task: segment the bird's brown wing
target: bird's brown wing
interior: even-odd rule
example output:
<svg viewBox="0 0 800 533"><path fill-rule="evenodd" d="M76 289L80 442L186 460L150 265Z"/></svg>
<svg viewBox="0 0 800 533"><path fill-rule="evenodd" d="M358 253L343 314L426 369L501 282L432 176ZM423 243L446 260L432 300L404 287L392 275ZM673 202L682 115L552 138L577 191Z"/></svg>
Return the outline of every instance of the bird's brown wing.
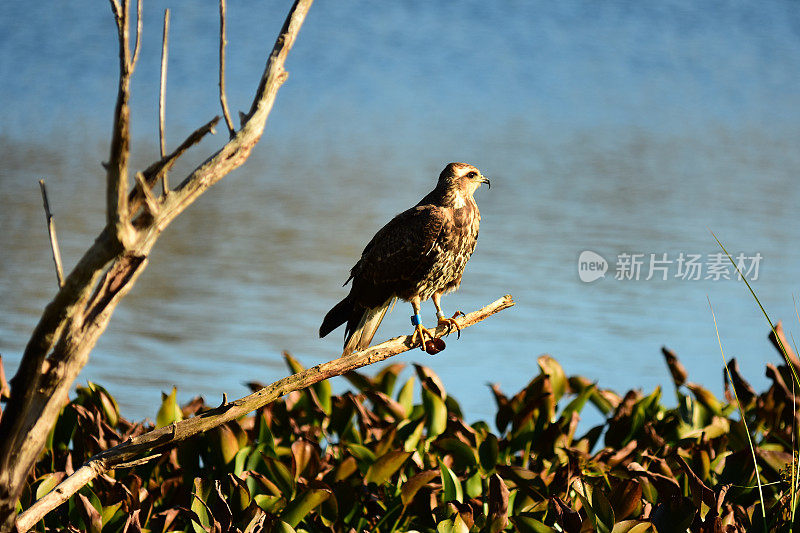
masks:
<svg viewBox="0 0 800 533"><path fill-rule="evenodd" d="M426 266L433 264L436 252L435 243L443 228L446 218L445 210L435 205L422 205L410 209L398 215L377 232L365 248L360 259L350 272L353 283L353 295L365 306L377 305L394 295L399 295L411 289L426 271Z"/></svg>

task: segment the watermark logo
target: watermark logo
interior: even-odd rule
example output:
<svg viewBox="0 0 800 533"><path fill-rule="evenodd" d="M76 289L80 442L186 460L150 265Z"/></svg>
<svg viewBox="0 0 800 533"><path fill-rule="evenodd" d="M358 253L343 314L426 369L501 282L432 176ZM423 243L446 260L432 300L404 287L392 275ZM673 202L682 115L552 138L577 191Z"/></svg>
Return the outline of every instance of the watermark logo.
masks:
<svg viewBox="0 0 800 533"><path fill-rule="evenodd" d="M587 283L592 282L604 277L608 269L608 263L602 256L595 252L588 250L581 252L578 261L578 273L581 281Z"/></svg>
<svg viewBox="0 0 800 533"><path fill-rule="evenodd" d="M615 280L648 281L654 279L664 281L671 279L690 281L709 280L713 281L746 279L755 282L759 277L759 270L763 257L760 253L749 254L741 253L731 256L719 252L706 254L681 252L676 254L660 253L630 253L624 252L617 254L616 261L611 268ZM605 277L605 273L609 270L609 263L600 255L595 252L587 250L580 253L578 261L578 274L582 282L589 283Z"/></svg>

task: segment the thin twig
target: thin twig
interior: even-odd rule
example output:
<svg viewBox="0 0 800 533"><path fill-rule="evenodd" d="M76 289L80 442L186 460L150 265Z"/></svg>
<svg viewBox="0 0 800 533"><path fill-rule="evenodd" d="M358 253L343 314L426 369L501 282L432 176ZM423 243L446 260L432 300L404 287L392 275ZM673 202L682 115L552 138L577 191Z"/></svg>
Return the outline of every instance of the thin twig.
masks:
<svg viewBox="0 0 800 533"><path fill-rule="evenodd" d="M368 349L326 362L280 380L249 395L201 414L146 433L130 439L91 458L74 473L59 484L56 489L44 496L18 516L16 524L19 533L24 533L83 486L102 473L137 460L138 455L173 446L191 437L219 426L231 420L239 418L291 392L307 388L314 384L334 376L342 375L353 370L382 361L415 348L419 343L411 344L411 336L400 336ZM507 295L486 306L456 320L462 330L479 322L498 312L511 307L515 304L511 296ZM438 326L436 335L441 335L447 332L449 326Z"/></svg>
<svg viewBox="0 0 800 533"><path fill-rule="evenodd" d="M152 164L142 172L147 187L151 189L155 186L162 173L166 172L172 168L179 157L183 155L191 146L200 142L205 135L210 134L216 134L215 127L221 117L217 116L193 132L172 152L160 160ZM142 205L144 198L141 192L135 189L130 194L128 199L130 212L135 214Z"/></svg>
<svg viewBox="0 0 800 533"><path fill-rule="evenodd" d="M130 70L132 71L138 59L140 48L140 44L143 25L142 12L142 6L143 0L137 0L137 30L135 44L134 48L133 55L130 61Z"/></svg>
<svg viewBox="0 0 800 533"><path fill-rule="evenodd" d="M152 217L156 215L158 211L158 202L153 196L145 181L143 174L140 172L135 173L135 189L139 189L144 199L144 208L146 213Z"/></svg>
<svg viewBox="0 0 800 533"><path fill-rule="evenodd" d="M165 107L166 85L168 50L168 41L169 29L170 11L168 7L164 13L162 40L162 47L160 77L159 104L159 127L160 156L163 160L166 154L165 143ZM167 173L166 169L162 174L162 189L163 195L167 196L169 189Z"/></svg>
<svg viewBox="0 0 800 533"><path fill-rule="evenodd" d="M159 453L151 455L145 457L136 459L125 463L118 464L115 468L119 469L124 468L128 468L142 465L154 460L163 456L163 453Z"/></svg>
<svg viewBox="0 0 800 533"><path fill-rule="evenodd" d="M220 22L219 39L219 96L224 118L229 130L230 137L233 138L235 134L234 127L230 115L226 99L225 84L225 66L226 26L226 4L225 0L220 0L219 5Z"/></svg>
<svg viewBox="0 0 800 533"><path fill-rule="evenodd" d="M47 226L57 278L59 288L63 287L64 283L63 276L63 270L60 252L56 234L54 218L50 208L44 179L40 179L39 183L41 191L46 218Z"/></svg>

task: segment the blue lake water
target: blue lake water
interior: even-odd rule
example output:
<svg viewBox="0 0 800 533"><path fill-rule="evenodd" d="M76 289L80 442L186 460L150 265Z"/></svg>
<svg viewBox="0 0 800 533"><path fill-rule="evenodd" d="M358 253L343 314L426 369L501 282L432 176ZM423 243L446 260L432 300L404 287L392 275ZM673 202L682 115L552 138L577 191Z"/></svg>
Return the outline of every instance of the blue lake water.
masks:
<svg viewBox="0 0 800 533"><path fill-rule="evenodd" d="M742 282L704 279L718 249L710 230L734 253L762 257L753 285L768 311L792 332L799 331L793 303L800 272L800 193L800 7L794 2L459 2L337 2L317 0L286 65L291 75L281 90L263 138L251 159L201 198L170 227L154 249L149 267L119 308L80 378L106 384L129 418L155 417L161 391L176 385L182 401L201 393L211 402L245 393L246 380L268 382L287 375L280 353L286 349L308 366L336 356L341 350L341 332L320 341L316 332L326 311L346 293L341 285L366 242L388 219L426 195L446 162L469 161L493 180L476 194L483 217L480 238L459 292L444 298L445 310L471 310L511 292L518 306L468 331L435 358L416 350L399 359L432 366L472 420L491 417L495 406L487 382L514 393L537 372L537 355L552 353L570 374L582 374L612 389L672 387L659 347L675 349L695 381L721 392L722 364L707 297L714 307L726 356L738 358L745 377L763 387L763 364L779 360L766 339L767 324ZM102 2L4 3L0 5L0 347L8 374L14 372L29 334L56 288L37 180L46 177L66 269L73 265L104 225L103 170L116 91L116 33L110 9ZM133 165L140 170L157 157L157 103L162 9L172 9L167 100L167 149L219 112L217 97L217 10L215 2L145 2L143 42L133 85ZM230 1L229 5L227 94L232 110L246 109L290 2ZM171 175L174 184L225 140L224 127L194 150ZM578 276L578 256L589 249L610 263L604 278L586 284ZM380 328L376 340L410 332L410 305L399 303ZM621 254L643 254L640 279L614 279ZM680 253L700 255L704 269L699 280L677 278ZM647 281L652 254L668 262ZM425 321L435 321L432 303L422 307Z"/></svg>

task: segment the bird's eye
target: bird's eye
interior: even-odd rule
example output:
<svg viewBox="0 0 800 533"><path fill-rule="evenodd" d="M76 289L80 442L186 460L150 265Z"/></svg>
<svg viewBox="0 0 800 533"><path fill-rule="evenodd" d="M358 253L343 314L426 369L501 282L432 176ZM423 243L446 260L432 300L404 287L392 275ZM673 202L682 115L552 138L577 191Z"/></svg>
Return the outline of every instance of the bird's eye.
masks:
<svg viewBox="0 0 800 533"><path fill-rule="evenodd" d="M477 172L473 171L470 171L467 175L467 177L473 179L477 177Z"/></svg>

